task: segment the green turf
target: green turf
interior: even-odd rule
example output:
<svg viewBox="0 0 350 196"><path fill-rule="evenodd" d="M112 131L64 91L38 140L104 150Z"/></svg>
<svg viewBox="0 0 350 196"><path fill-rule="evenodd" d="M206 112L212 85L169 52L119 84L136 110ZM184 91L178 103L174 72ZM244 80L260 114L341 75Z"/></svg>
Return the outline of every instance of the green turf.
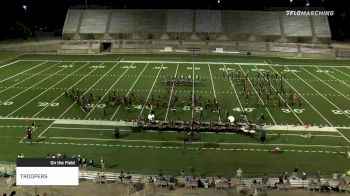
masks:
<svg viewBox="0 0 350 196"><path fill-rule="evenodd" d="M282 130L278 131L268 131L267 144L259 143L259 132L255 137L233 134L200 134L196 143L183 145L184 133L161 133L155 132L132 133L129 128L121 127L121 140L113 140L114 126L105 126L104 121L131 120L141 115L146 117L149 111L138 98L132 101L134 106L129 112L123 107L115 106L107 109L107 117L103 113L104 102L93 101L94 106L85 114L71 99L64 96L64 90L74 88L87 97L92 93L104 99L114 92L123 96L135 93L138 97L142 96L145 102L158 97L169 99L172 87L161 86L160 80L175 75L198 75L204 79L204 85L194 87L194 92L206 99L212 100L216 96L221 108L221 116L208 109L203 109L204 117L209 121L226 120L225 111L244 121L240 111L241 105L246 110L248 119L254 122L261 113L266 117L266 124L289 125L322 125L338 127L350 127L350 60L334 60L286 59L282 58L208 55L133 55L129 54L92 56L58 55L38 55L26 54L12 60L21 60L0 69L0 137L2 141L0 145L0 160L13 162L19 152L24 152L26 157L42 157L49 153L65 153L69 155L80 154L97 161L102 157L106 159L108 170L125 170L144 173L153 173L162 168L169 173L177 173L181 167L188 168L193 164L201 174L229 174L241 166L247 174L261 174L265 172L277 174L285 170L291 171L297 164L302 170L313 172L320 170L326 173L348 169L348 161L344 153L349 143L336 132L314 131L311 139L300 137L306 133L303 128L299 131ZM298 98L303 100L302 106L278 107L271 104L277 103L278 97L274 92L269 105L265 108L256 104L265 97L259 97L257 86L250 83L258 77L256 69L280 72L290 69L296 72L288 72L285 83L288 90L291 88ZM156 109L156 118L160 120L180 119L184 120L199 119L200 113L185 109L194 86L175 86L173 89L184 103L177 106L175 114L168 109L168 102ZM223 69L249 73L248 89L252 92L251 100L246 107L243 87L234 80L223 78ZM31 123L24 120L30 116L43 120L36 120L38 128L34 133L34 144L26 144L25 129ZM57 118L95 121L96 125L87 125L83 122L79 125L52 124ZM285 151L280 155L274 155L271 151L278 145ZM350 140L350 129L338 129L340 133ZM125 61L143 61L141 62L116 62L121 59ZM272 92L279 88L279 85L273 85ZM148 61L167 61L166 63ZM11 62L3 62L1 66ZM224 62L237 64L221 64Z"/></svg>

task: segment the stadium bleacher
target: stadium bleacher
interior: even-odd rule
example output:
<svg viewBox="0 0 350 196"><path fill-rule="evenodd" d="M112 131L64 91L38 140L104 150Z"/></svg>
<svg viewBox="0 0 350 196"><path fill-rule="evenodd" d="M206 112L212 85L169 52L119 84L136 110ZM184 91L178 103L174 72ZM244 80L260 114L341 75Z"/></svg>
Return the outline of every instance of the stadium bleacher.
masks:
<svg viewBox="0 0 350 196"><path fill-rule="evenodd" d="M310 23L310 17L308 16L290 16L282 15L282 18L285 36L296 37L311 37L312 35L312 33Z"/></svg>
<svg viewBox="0 0 350 196"><path fill-rule="evenodd" d="M167 13L166 32L192 32L193 26L193 11L191 10L168 10Z"/></svg>
<svg viewBox="0 0 350 196"><path fill-rule="evenodd" d="M135 31L138 33L149 33L160 32L164 32L165 30L164 20L166 12L162 10L140 10L135 13L137 13L136 18L136 27Z"/></svg>
<svg viewBox="0 0 350 196"><path fill-rule="evenodd" d="M252 32L251 15L249 11L222 11L222 21L225 33L230 34L251 34Z"/></svg>
<svg viewBox="0 0 350 196"><path fill-rule="evenodd" d="M76 33L78 32L78 28L79 24L81 18L82 10L68 10L66 18L64 25L63 32L63 34Z"/></svg>
<svg viewBox="0 0 350 196"><path fill-rule="evenodd" d="M255 12L255 13L252 17L252 33L256 35L281 35L281 29L279 21L280 12Z"/></svg>
<svg viewBox="0 0 350 196"><path fill-rule="evenodd" d="M222 32L221 13L220 11L216 10L197 10L196 13L196 20L195 31L197 32L214 33L218 33Z"/></svg>
<svg viewBox="0 0 350 196"><path fill-rule="evenodd" d="M135 11L121 10L115 11L117 10L113 10L111 16L111 18L109 26L109 33L130 33L135 32L136 25L135 18Z"/></svg>
<svg viewBox="0 0 350 196"><path fill-rule="evenodd" d="M314 16L312 18L314 24L315 32L316 36L319 37L323 37L327 38L331 37L331 35L327 18L328 17Z"/></svg>
<svg viewBox="0 0 350 196"><path fill-rule="evenodd" d="M109 15L111 11L112 10L84 10L83 12L83 16L80 27L79 32L82 33L90 34L91 33L101 34L106 33L106 29Z"/></svg>

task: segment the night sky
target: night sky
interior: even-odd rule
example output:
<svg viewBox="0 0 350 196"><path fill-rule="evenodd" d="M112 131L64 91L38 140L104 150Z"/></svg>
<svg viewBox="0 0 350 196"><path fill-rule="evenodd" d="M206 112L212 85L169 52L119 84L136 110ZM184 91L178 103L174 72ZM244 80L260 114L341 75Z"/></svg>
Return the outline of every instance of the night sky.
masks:
<svg viewBox="0 0 350 196"><path fill-rule="evenodd" d="M218 0L208 0L2 0L0 10L1 18L0 20L1 24L0 39L22 37L18 32L18 28L26 27L31 31L46 27L48 31L57 31L58 35L63 26L64 20L69 7L79 5L85 5L85 2L87 1L88 5L96 5L108 8L125 9L204 9L237 10L267 10L279 7L285 8L292 7L305 7L306 1L310 3L310 7L323 7L328 11L335 10L335 15L328 18L331 26L332 35L332 39L339 40L350 39L350 7L347 6L349 0L293 0L292 4L289 0ZM27 6L26 11L22 8L23 4Z"/></svg>

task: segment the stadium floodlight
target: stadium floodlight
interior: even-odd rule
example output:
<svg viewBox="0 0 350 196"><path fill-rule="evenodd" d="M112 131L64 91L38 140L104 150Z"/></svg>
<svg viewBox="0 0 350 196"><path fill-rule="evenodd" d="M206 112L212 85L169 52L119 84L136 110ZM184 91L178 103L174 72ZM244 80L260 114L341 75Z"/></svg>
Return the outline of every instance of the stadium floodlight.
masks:
<svg viewBox="0 0 350 196"><path fill-rule="evenodd" d="M26 12L27 6L26 5L22 5L22 7Z"/></svg>
<svg viewBox="0 0 350 196"><path fill-rule="evenodd" d="M292 1L294 0L290 0L290 3L294 2Z"/></svg>
<svg viewBox="0 0 350 196"><path fill-rule="evenodd" d="M308 1L306 4L307 8L310 4Z"/></svg>
<svg viewBox="0 0 350 196"><path fill-rule="evenodd" d="M217 3L220 4L221 0L217 0Z"/></svg>

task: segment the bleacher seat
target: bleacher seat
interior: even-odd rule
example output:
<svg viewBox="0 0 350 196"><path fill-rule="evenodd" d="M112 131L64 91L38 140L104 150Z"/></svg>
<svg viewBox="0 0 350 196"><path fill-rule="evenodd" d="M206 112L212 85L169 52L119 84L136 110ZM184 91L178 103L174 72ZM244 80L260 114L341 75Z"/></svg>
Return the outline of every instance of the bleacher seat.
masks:
<svg viewBox="0 0 350 196"><path fill-rule="evenodd" d="M135 15L136 11L132 10L112 10L112 12L109 27L109 33L131 33L135 32L136 24L135 19Z"/></svg>
<svg viewBox="0 0 350 196"><path fill-rule="evenodd" d="M82 10L75 10L72 9L68 10L64 25L63 29L63 33L77 33L78 31L78 27Z"/></svg>
<svg viewBox="0 0 350 196"><path fill-rule="evenodd" d="M80 28L79 32L82 33L92 33L101 34L106 33L106 29L109 15L110 13L110 9L109 11L103 10L84 10Z"/></svg>
<svg viewBox="0 0 350 196"><path fill-rule="evenodd" d="M253 16L252 14L252 34L257 35L281 35L281 29L279 21L280 12L255 12Z"/></svg>
<svg viewBox="0 0 350 196"><path fill-rule="evenodd" d="M252 33L252 26L251 13L248 11L222 11L222 20L224 31L228 34L237 34L248 35Z"/></svg>
<svg viewBox="0 0 350 196"><path fill-rule="evenodd" d="M309 16L290 16L282 15L283 26L284 28L284 32L286 36L295 37L311 37L312 35L310 20Z"/></svg>
<svg viewBox="0 0 350 196"><path fill-rule="evenodd" d="M135 31L138 33L147 33L164 32L165 30L165 16L166 12L162 10L135 10L134 12L136 15L136 27Z"/></svg>
<svg viewBox="0 0 350 196"><path fill-rule="evenodd" d="M191 10L168 10L167 13L166 32L192 32L193 26L193 11Z"/></svg>
<svg viewBox="0 0 350 196"><path fill-rule="evenodd" d="M266 43L264 42L239 42L239 49L245 51L266 51Z"/></svg>
<svg viewBox="0 0 350 196"><path fill-rule="evenodd" d="M196 13L195 31L197 32L214 33L218 33L222 32L221 19L221 11L217 10L197 10Z"/></svg>
<svg viewBox="0 0 350 196"><path fill-rule="evenodd" d="M314 26L316 37L326 38L330 38L331 36L331 34L328 22L327 17L323 16L314 16L312 17L314 25Z"/></svg>

